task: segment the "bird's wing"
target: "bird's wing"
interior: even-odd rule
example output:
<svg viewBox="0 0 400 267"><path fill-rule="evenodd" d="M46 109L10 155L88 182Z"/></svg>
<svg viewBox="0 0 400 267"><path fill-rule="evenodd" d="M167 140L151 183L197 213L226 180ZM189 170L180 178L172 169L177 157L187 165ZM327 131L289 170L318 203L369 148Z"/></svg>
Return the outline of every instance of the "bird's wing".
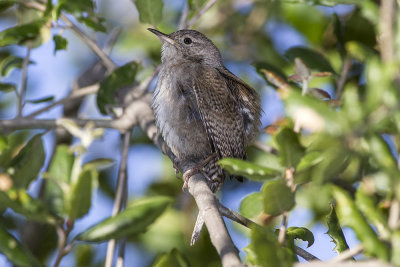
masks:
<svg viewBox="0 0 400 267"><path fill-rule="evenodd" d="M220 157L230 157L245 158L245 141L243 125L243 119L240 113L238 103L229 89L225 79L216 69L209 67L202 67L197 69L198 73L192 81L193 89L195 93L197 104L201 118L209 138L211 145Z"/></svg>

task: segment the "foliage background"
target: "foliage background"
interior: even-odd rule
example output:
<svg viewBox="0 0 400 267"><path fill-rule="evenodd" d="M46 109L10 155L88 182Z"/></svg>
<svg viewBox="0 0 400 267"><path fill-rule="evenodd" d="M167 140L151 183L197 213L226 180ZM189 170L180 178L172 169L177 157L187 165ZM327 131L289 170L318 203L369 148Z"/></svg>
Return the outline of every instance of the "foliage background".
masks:
<svg viewBox="0 0 400 267"><path fill-rule="evenodd" d="M399 203L398 168L399 99L398 94L398 50L387 60L380 51L382 27L379 13L380 1L270 1L219 0L193 27L209 36L221 51L227 67L259 91L262 97L263 114L262 126L269 126L258 139L281 152L278 156L253 147L249 149L249 160L264 166L269 175L253 178L243 184L228 180L220 194L223 204L235 210L239 209L245 215L270 228L279 228L280 217L271 220L265 217L266 211L261 199L269 199L265 187L259 195L246 198L247 204L241 200L250 193L259 191L262 185L272 179L285 181L285 170L296 167L295 184L301 184L296 191L296 207L289 215L289 226L308 227L314 234L315 244L306 250L323 259L334 257L326 226L326 217L330 210L329 202L335 199L339 206L339 221L347 226L344 230L350 248L359 243L355 235L371 237L360 242L373 242L373 249L365 247L366 255L390 260L398 265L400 261L394 256L398 250L399 226L389 222L391 209ZM190 196L180 193L181 181L174 178L172 164L149 141L140 129L134 128L130 143L128 168L129 184L128 191L129 203L143 196L171 196L175 201L149 229L146 234L128 237L126 260L144 266L152 264L157 256L176 248L194 266L219 266L219 260L205 233L195 248L188 245L197 210ZM59 19L59 25L41 24L41 31L27 30L32 36L7 39L3 31L1 52L2 90L0 94L0 118L11 119L18 115L18 99L7 84L12 83L21 88L21 68L27 45L32 47L25 100L39 100L53 95L56 100L66 96L78 77L96 62L98 57ZM110 56L118 66L135 60L140 66L135 79L140 82L152 72L160 58L160 43L146 28L153 25L165 33L175 31L186 1L103 1L96 1L94 10L91 1L58 1L53 7L61 10L103 47L112 28L121 27L122 31ZM4 128L1 139L0 179L7 184L11 176L14 186L1 188L10 199L18 191L17 208L8 209L12 204L2 206L1 230L12 234L25 246L33 245L36 258L53 266L57 251L56 227L46 224L36 239L28 234L32 221L44 221L28 214L40 211L24 192L35 198L39 195L40 180L48 170L55 139L55 132L42 130L9 132ZM93 194L84 195L84 199L91 198L88 210L67 209L63 218L77 216L70 238L110 216L121 155L121 139L118 130L106 130L103 137L93 141L81 155L78 149L74 155L84 163L107 157L115 163L100 161L106 168L92 168L89 175L93 181ZM60 262L62 266L92 266L103 265L106 243L88 245L81 242ZM3 30L19 24L33 21L44 14L22 5L28 1L3 1L0 25ZM247 257L242 249L256 240L244 227L227 222L235 242L242 251L240 256ZM96 105L96 97L88 96L79 110L81 118L104 118ZM43 141L45 158L40 156L40 144L34 143L32 151L17 157L23 144L40 132L44 135L35 138ZM37 163L28 164L21 177L31 173L33 177L18 184L14 171L23 169L24 163L41 158ZM22 116L46 106L49 102L35 101L40 103L25 103ZM207 1L191 0L188 17L195 15ZM317 90L308 90L316 96L300 96L301 87L310 80L307 88L319 88L329 93L330 97ZM62 107L56 107L36 118L59 118L62 114ZM346 211L340 210L340 204L352 207L351 214L363 214L352 221L344 221ZM399 48L398 17L391 46ZM283 84L271 81L263 70L285 79ZM44 215L54 204L55 198L47 198ZM287 97L288 76L293 74L291 94ZM345 68L350 63L343 85L338 84ZM331 186L333 183L347 191L343 198L341 190ZM248 257L249 262L260 264L260 259ZM304 131L299 134L293 130L300 124ZM80 145L79 138L74 138L71 144ZM296 46L306 47L311 50L295 50ZM352 200L356 192L361 192L357 201ZM302 58L302 63L294 64L295 58ZM385 239L384 246L374 236ZM323 77L310 77L310 71ZM251 256L254 246L245 250ZM373 225L375 232L370 232L368 223ZM5 245L1 252L10 253ZM343 95L337 93L340 86L343 90ZM319 99L321 95L331 106ZM373 252L379 246L383 252ZM235 163L227 162L227 169ZM260 166L253 166L255 173ZM15 257L8 254L9 261ZM300 234L300 239L308 239Z"/></svg>

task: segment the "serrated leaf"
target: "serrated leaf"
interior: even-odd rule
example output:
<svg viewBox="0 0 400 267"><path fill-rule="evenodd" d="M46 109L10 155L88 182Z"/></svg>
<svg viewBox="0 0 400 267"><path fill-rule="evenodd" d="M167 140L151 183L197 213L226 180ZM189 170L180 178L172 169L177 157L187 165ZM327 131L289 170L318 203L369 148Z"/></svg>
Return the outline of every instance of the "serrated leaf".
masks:
<svg viewBox="0 0 400 267"><path fill-rule="evenodd" d="M299 163L305 152L305 149L300 143L298 135L292 130L288 128L284 128L277 133L274 137L278 145L279 155L281 164L289 168L294 167Z"/></svg>
<svg viewBox="0 0 400 267"><path fill-rule="evenodd" d="M163 4L162 0L134 0L134 2L139 13L139 18L140 22L144 23L148 23L153 25L157 25L162 19Z"/></svg>
<svg viewBox="0 0 400 267"><path fill-rule="evenodd" d="M160 196L158 197L149 197L136 201L125 210L113 217L106 219L99 223L91 227L82 233L77 238L80 240L90 242L103 242L113 238L117 239L128 236L144 233L149 225L153 223L164 211L171 202L172 200L167 197Z"/></svg>
<svg viewBox="0 0 400 267"><path fill-rule="evenodd" d="M267 230L264 230L257 227L251 228L251 233L250 237L251 241L250 243L244 250L247 254L247 259L250 264L258 266L267 267L274 267L278 266L283 267L287 267L292 266L291 259L292 259L286 250L285 250L279 246L275 234Z"/></svg>
<svg viewBox="0 0 400 267"><path fill-rule="evenodd" d="M386 261L389 260L389 251L387 247L379 239L374 231L370 226L361 213L357 208L354 202L346 191L336 186L332 186L332 194L337 204L337 215L339 220L342 224L351 228L356 233L357 237L362 243L364 247L366 253L376 256L381 259Z"/></svg>
<svg viewBox="0 0 400 267"><path fill-rule="evenodd" d="M321 54L320 53L305 47L293 47L285 52L285 57L289 59L289 60L294 62L295 58L300 58L309 68L320 71L326 71L330 72L335 73L335 72L328 60Z"/></svg>
<svg viewBox="0 0 400 267"><path fill-rule="evenodd" d="M34 104L42 103L52 101L54 100L54 96L49 96L47 97L40 98L38 99L30 100L26 100L26 102Z"/></svg>
<svg viewBox="0 0 400 267"><path fill-rule="evenodd" d="M291 240L298 239L308 242L307 247L310 247L314 242L314 237L312 232L306 228L304 227L289 227L287 230L287 238Z"/></svg>
<svg viewBox="0 0 400 267"><path fill-rule="evenodd" d="M60 35L54 35L53 38L55 44L54 53L55 53L60 50L66 50L67 48L68 40L63 37Z"/></svg>
<svg viewBox="0 0 400 267"><path fill-rule="evenodd" d="M0 91L4 93L8 93L13 91L16 90L16 85L11 83L1 83L0 81Z"/></svg>
<svg viewBox="0 0 400 267"><path fill-rule="evenodd" d="M232 175L243 176L255 181L264 181L267 179L275 177L280 174L280 171L276 170L250 162L244 160L233 158L223 158L217 163L219 164Z"/></svg>
<svg viewBox="0 0 400 267"><path fill-rule="evenodd" d="M55 216L52 215L43 205L41 201L34 199L24 190L21 189L13 190L14 189L6 191L0 191L0 200L1 206L9 207L15 212L20 214L27 218L27 220L38 222L46 223L55 224L56 220Z"/></svg>
<svg viewBox="0 0 400 267"><path fill-rule="evenodd" d="M12 175L14 182L14 186L20 188L27 188L33 179L34 180L37 176L44 163L45 158L45 154L43 144L41 139L42 135L38 134L31 138L29 141L18 154L11 162L8 170L14 173Z"/></svg>
<svg viewBox="0 0 400 267"><path fill-rule="evenodd" d="M330 202L330 211L326 218L327 226L328 226L328 230L327 234L331 237L333 242L335 245L334 250L339 254L348 249L349 249L349 247L347 243L343 232L340 224L337 217L334 205Z"/></svg>
<svg viewBox="0 0 400 267"><path fill-rule="evenodd" d="M116 105L115 95L118 90L123 87L131 85L134 83L139 66L137 62L132 61L120 67L115 70L100 83L99 91L97 97L97 105L99 109L102 114L107 114L106 106L110 105Z"/></svg>
<svg viewBox="0 0 400 267"><path fill-rule="evenodd" d="M277 216L283 213L283 212L291 210L295 204L294 195L291 191L289 187L286 186L283 182L279 181L270 181L265 183L262 189L263 200L264 206L264 213L268 214L272 216Z"/></svg>
<svg viewBox="0 0 400 267"><path fill-rule="evenodd" d="M242 200L240 204L239 211L242 215L248 218L255 218L263 212L263 198L261 192L256 192L248 195Z"/></svg>
<svg viewBox="0 0 400 267"><path fill-rule="evenodd" d="M172 266L177 267L188 267L190 266L189 262L183 254L179 252L176 248L174 248L168 253L166 253L162 255L157 258L152 266L155 267L168 267Z"/></svg>
<svg viewBox="0 0 400 267"><path fill-rule="evenodd" d="M31 253L26 247L25 247L13 236L4 228L0 224L0 253L6 256L9 261L13 263L17 266L26 267L32 267L32 266L36 267L43 266Z"/></svg>
<svg viewBox="0 0 400 267"><path fill-rule="evenodd" d="M91 205L92 185L92 181L97 179L98 172L94 170L83 170L79 175L78 180L72 184L69 194L68 217L71 219L76 219L81 217L87 214L89 210Z"/></svg>
<svg viewBox="0 0 400 267"><path fill-rule="evenodd" d="M35 40L36 38L40 36L41 30L44 24L44 20L37 20L30 23L20 25L16 26L3 30L0 34L0 46L4 46L11 45L15 44L22 45L26 44L26 42Z"/></svg>

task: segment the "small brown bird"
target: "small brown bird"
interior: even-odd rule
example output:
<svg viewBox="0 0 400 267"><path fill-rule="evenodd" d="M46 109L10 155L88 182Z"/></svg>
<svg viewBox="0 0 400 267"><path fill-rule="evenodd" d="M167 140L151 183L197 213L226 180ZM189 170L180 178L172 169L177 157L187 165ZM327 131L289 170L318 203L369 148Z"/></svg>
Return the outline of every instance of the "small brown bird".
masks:
<svg viewBox="0 0 400 267"><path fill-rule="evenodd" d="M214 193L223 182L226 175L216 163L221 158L230 157L244 159L246 155L245 146L254 138L258 131L261 110L259 97L256 91L229 71L223 64L220 52L212 42L200 32L193 30L180 30L167 35L155 29L147 29L158 36L162 43L162 64L153 98L152 106L155 114L156 124L167 144L178 159L192 163L193 167L184 174L185 186L189 178L197 171L201 171L207 178L211 189ZM235 177L241 181L242 177Z"/></svg>

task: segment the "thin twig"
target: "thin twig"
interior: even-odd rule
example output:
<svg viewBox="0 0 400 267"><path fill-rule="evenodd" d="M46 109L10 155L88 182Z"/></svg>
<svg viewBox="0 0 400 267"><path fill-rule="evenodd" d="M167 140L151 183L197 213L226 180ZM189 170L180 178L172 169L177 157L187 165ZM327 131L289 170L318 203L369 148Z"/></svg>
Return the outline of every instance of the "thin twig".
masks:
<svg viewBox="0 0 400 267"><path fill-rule="evenodd" d="M304 259L308 261L321 261L320 259L313 255L308 252L300 247L296 246L295 247L295 253Z"/></svg>
<svg viewBox="0 0 400 267"><path fill-rule="evenodd" d="M65 15L61 13L60 17L66 24L69 28L75 32L78 36L102 61L109 72L112 72L117 66L100 47L81 30Z"/></svg>
<svg viewBox="0 0 400 267"><path fill-rule="evenodd" d="M385 0L381 1L380 8L380 15L379 28L380 32L379 37L379 41L381 56L383 62L392 62L394 58L393 33L395 4L395 0Z"/></svg>
<svg viewBox="0 0 400 267"><path fill-rule="evenodd" d="M264 143L259 141L255 141L253 144L255 147L265 152L270 153L276 155L278 155L278 150L277 150L271 146L268 145Z"/></svg>
<svg viewBox="0 0 400 267"><path fill-rule="evenodd" d="M283 216L282 220L282 224L279 231L278 238L278 242L282 247L285 243L286 238L286 234L288 219L288 213L286 212L284 212L282 216Z"/></svg>
<svg viewBox="0 0 400 267"><path fill-rule="evenodd" d="M126 131L122 136L122 153L120 166L118 176L117 183L116 196L115 194L114 204L112 212L112 217L116 215L125 207L127 195L127 163L129 148L131 133L131 131ZM105 263L104 267L111 267L114 253L115 250L116 240L112 239L108 242Z"/></svg>
<svg viewBox="0 0 400 267"><path fill-rule="evenodd" d="M20 91L18 95L18 112L17 116L18 118L22 117L22 111L24 104L23 99L24 101L25 94L27 87L27 70L30 58L31 49L28 45L27 49L27 53L23 61L21 79L21 86Z"/></svg>
<svg viewBox="0 0 400 267"><path fill-rule="evenodd" d="M189 11L189 5L187 1L183 9L179 22L178 26L178 30L186 29L187 27L187 19Z"/></svg>
<svg viewBox="0 0 400 267"><path fill-rule="evenodd" d="M186 26L187 28L191 28L193 25L195 23L200 19L202 15L212 7L217 1L218 0L209 0L200 11L198 11L194 17L187 22Z"/></svg>
<svg viewBox="0 0 400 267"><path fill-rule="evenodd" d="M261 229L265 229L263 227L251 220L232 210L226 207L219 202L218 203L218 209L221 214L221 215L234 221L248 228L257 227ZM308 252L301 248L297 246L295 246L295 253L303 258L308 261L316 260L320 260L320 259Z"/></svg>
<svg viewBox="0 0 400 267"><path fill-rule="evenodd" d="M357 255L363 252L364 249L362 245L358 245L341 253L337 256L329 261L327 262L332 263L336 263L344 261L349 259L356 255Z"/></svg>
<svg viewBox="0 0 400 267"><path fill-rule="evenodd" d="M33 112L27 116L24 117L26 118L33 118L40 114L49 110L56 106L60 105L75 99L78 98L88 95L97 93L99 88L99 84L96 84L89 86L75 90L68 96L52 103L47 106L44 107Z"/></svg>
<svg viewBox="0 0 400 267"><path fill-rule="evenodd" d="M58 251L55 262L53 266L58 267L63 257L69 253L72 249L73 246L71 242L70 244L67 243L69 234L72 230L74 225L74 220L68 220L66 224L66 229L64 229L62 225L57 225L56 230L57 230L58 238Z"/></svg>
<svg viewBox="0 0 400 267"><path fill-rule="evenodd" d="M337 81L337 85L335 97L336 100L340 100L343 90L345 84L347 80L347 77L352 65L350 58L346 57L343 62L342 64L342 68L340 76L338 80Z"/></svg>

